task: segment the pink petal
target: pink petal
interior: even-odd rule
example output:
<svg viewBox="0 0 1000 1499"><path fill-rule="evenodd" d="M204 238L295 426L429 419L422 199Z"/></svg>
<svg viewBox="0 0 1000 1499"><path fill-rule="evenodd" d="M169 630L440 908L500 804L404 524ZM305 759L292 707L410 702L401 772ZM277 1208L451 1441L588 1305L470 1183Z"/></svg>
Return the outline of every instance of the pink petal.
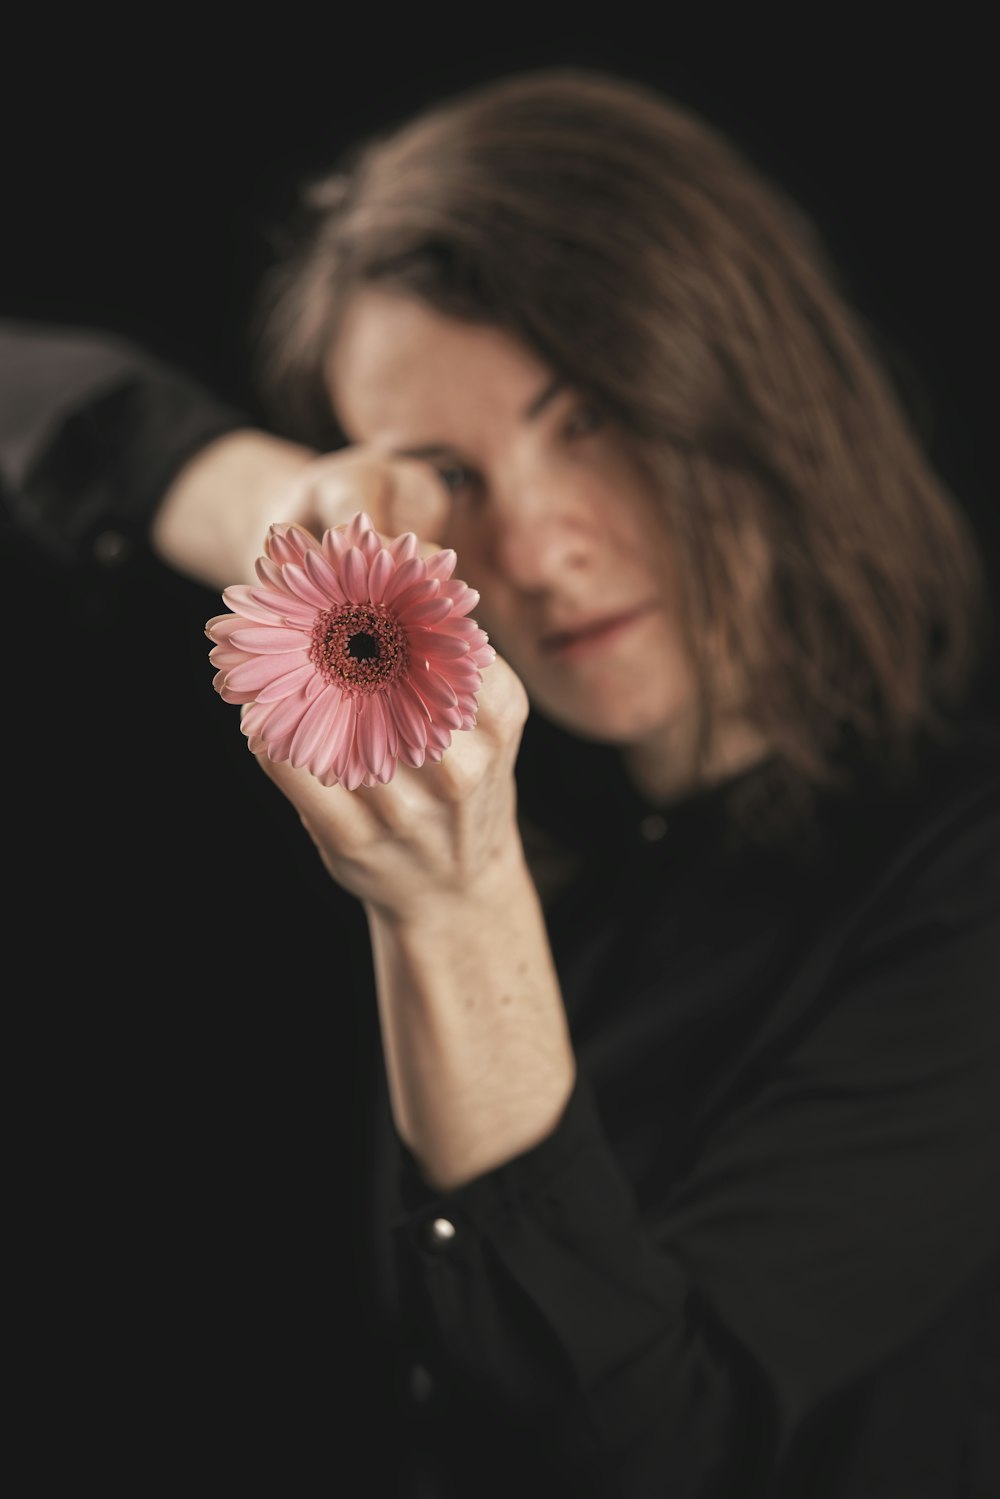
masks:
<svg viewBox="0 0 1000 1499"><path fill-rule="evenodd" d="M329 529L324 533L321 544L324 555L331 565L338 569L343 555L351 544L346 538L346 526L339 526Z"/></svg>
<svg viewBox="0 0 1000 1499"><path fill-rule="evenodd" d="M256 693L252 691L233 690L228 683L228 674L220 671L213 680L213 685L223 700L230 704L241 705L253 702L256 697Z"/></svg>
<svg viewBox="0 0 1000 1499"><path fill-rule="evenodd" d="M299 768L307 764L332 730L343 695L337 687L330 685L311 702L301 718L290 747L289 757L293 767Z"/></svg>
<svg viewBox="0 0 1000 1499"><path fill-rule="evenodd" d="M428 576L438 579L446 579L451 576L457 561L457 553L452 549L441 549L425 558Z"/></svg>
<svg viewBox="0 0 1000 1499"><path fill-rule="evenodd" d="M378 776L385 762L388 746L387 730L379 694L373 694L359 702L358 720L356 734L357 747L367 768L373 775Z"/></svg>
<svg viewBox="0 0 1000 1499"><path fill-rule="evenodd" d="M262 623L276 623L280 618L280 612L272 608L266 600L254 600L251 590L246 584L224 589L222 596L223 602L240 617ZM207 628L214 624L214 620L208 622Z"/></svg>
<svg viewBox="0 0 1000 1499"><path fill-rule="evenodd" d="M398 565L404 564L409 560L418 558L419 552L419 544L418 539L414 533L405 533L391 540L388 547L394 561Z"/></svg>
<svg viewBox="0 0 1000 1499"><path fill-rule="evenodd" d="M367 782L369 771L358 749L356 734L354 741L343 772L340 777L342 784L349 790L353 790L362 784Z"/></svg>
<svg viewBox="0 0 1000 1499"><path fill-rule="evenodd" d="M299 724L308 706L302 693L296 693L276 703L262 704L258 703L244 715L244 722L250 713L260 710L268 715L258 727L255 719L255 729L270 758L277 763L288 760L293 740Z"/></svg>
<svg viewBox="0 0 1000 1499"><path fill-rule="evenodd" d="M426 564L421 557L412 557L398 565L395 575L386 587L382 601L389 605L415 582L419 579L426 579ZM432 592L437 593L439 588L435 588Z"/></svg>
<svg viewBox="0 0 1000 1499"><path fill-rule="evenodd" d="M464 615L457 615L452 611L449 615L435 625L435 633L442 633L459 636L469 641L470 645L476 642L478 637L486 635L472 619Z"/></svg>
<svg viewBox="0 0 1000 1499"><path fill-rule="evenodd" d="M437 723L429 726L428 733L428 750L429 754L434 751L434 759L440 759L441 753L451 745L452 734L446 726Z"/></svg>
<svg viewBox="0 0 1000 1499"><path fill-rule="evenodd" d="M302 566L294 563L284 564L282 569L284 581L296 596L305 602L312 604L318 609L326 609L336 602L327 595L311 580Z"/></svg>
<svg viewBox="0 0 1000 1499"><path fill-rule="evenodd" d="M255 571L258 578L265 586L273 588L283 592L287 592L283 582L282 571L279 565L266 556L261 556L255 561Z"/></svg>
<svg viewBox="0 0 1000 1499"><path fill-rule="evenodd" d="M352 517L345 530L345 539L350 547L358 547L366 532L374 531L374 524L369 514L363 511L359 511Z"/></svg>
<svg viewBox="0 0 1000 1499"><path fill-rule="evenodd" d="M361 551L366 560L370 565L374 558L382 549L382 543L378 533L374 530L366 531L358 544Z"/></svg>
<svg viewBox="0 0 1000 1499"><path fill-rule="evenodd" d="M212 685L215 691L225 700L238 704L241 700L240 696L227 695L225 684L227 669L222 669L217 670L212 679ZM246 697L245 701L253 701L253 695L251 694Z"/></svg>
<svg viewBox="0 0 1000 1499"><path fill-rule="evenodd" d="M254 657L231 670L227 679L227 687L235 692L251 691L255 693L285 674L302 666L307 660L303 651L297 650L278 654Z"/></svg>
<svg viewBox="0 0 1000 1499"><path fill-rule="evenodd" d="M467 658L463 661L437 665L433 668L438 670L446 679L457 693L464 691L475 693L482 687L482 674Z"/></svg>
<svg viewBox="0 0 1000 1499"><path fill-rule="evenodd" d="M319 550L313 550L304 559L304 568L310 580L334 603L341 604L346 603L346 597L338 574Z"/></svg>
<svg viewBox="0 0 1000 1499"><path fill-rule="evenodd" d="M407 634L413 656L417 660L429 658L445 661L453 661L469 655L470 649L468 641L455 636L442 634L430 629L422 630L415 629Z"/></svg>
<svg viewBox="0 0 1000 1499"><path fill-rule="evenodd" d="M339 770L345 767L352 747L356 725L356 710L355 701L351 696L344 694L331 723L326 741L317 750L309 765L310 771L326 784L335 783L339 778Z"/></svg>
<svg viewBox="0 0 1000 1499"><path fill-rule="evenodd" d="M458 710L462 717L466 718L470 716L475 717L478 715L478 703L476 694L458 693Z"/></svg>
<svg viewBox="0 0 1000 1499"><path fill-rule="evenodd" d="M301 527L293 524L274 524L269 530L266 546L268 556L279 565L294 564L301 565L307 552L319 547L319 542L312 534Z"/></svg>
<svg viewBox="0 0 1000 1499"><path fill-rule="evenodd" d="M250 626L235 630L230 636L230 643L238 649L253 654L275 654L296 650L308 650L310 643L310 636L302 631L275 626Z"/></svg>
<svg viewBox="0 0 1000 1499"><path fill-rule="evenodd" d="M457 697L447 681L435 671L426 668L410 672L408 679L409 684L428 706L432 718L436 716L434 710L439 707L444 708L454 707L457 702Z"/></svg>
<svg viewBox="0 0 1000 1499"><path fill-rule="evenodd" d="M374 603L382 602L385 588L394 573L395 569L391 555L387 549L381 547L369 569L369 596Z"/></svg>
<svg viewBox="0 0 1000 1499"><path fill-rule="evenodd" d="M473 621L464 616L457 618L450 615L449 619L434 627L434 633L439 636L448 635L463 639L468 643L470 650L475 651L488 645L489 638L485 631L475 625Z"/></svg>
<svg viewBox="0 0 1000 1499"><path fill-rule="evenodd" d="M420 768L424 763L426 756L426 747L422 746L418 748L401 741L397 758L403 763L415 768Z"/></svg>
<svg viewBox="0 0 1000 1499"><path fill-rule="evenodd" d="M273 760L275 764L281 764L288 759L288 752L291 747L297 724L292 724L281 731L268 717L267 722L250 739L250 746L257 755L263 748L267 755L268 760ZM298 712L304 712L300 697L295 697L290 701L298 704Z"/></svg>
<svg viewBox="0 0 1000 1499"><path fill-rule="evenodd" d="M368 601L368 564L359 548L351 547L345 552L341 567L341 575L342 585L349 600L360 603Z"/></svg>
<svg viewBox="0 0 1000 1499"><path fill-rule="evenodd" d="M234 630L242 627L247 622L238 615L224 614L212 618L205 624L205 634L219 645L227 644ZM270 623L276 624L277 622L272 615Z"/></svg>
<svg viewBox="0 0 1000 1499"><path fill-rule="evenodd" d="M395 615L400 618L411 608L417 604L427 601L439 601L442 597L440 590L441 586L438 580L420 577L407 588L395 593L391 601L391 607ZM453 607L449 600L444 600L448 605L448 613Z"/></svg>
<svg viewBox="0 0 1000 1499"><path fill-rule="evenodd" d="M240 664L247 659L246 654L222 645L213 648L209 653L209 661L215 667L225 672Z"/></svg>
<svg viewBox="0 0 1000 1499"><path fill-rule="evenodd" d="M311 628L316 616L316 608L303 602L288 591L282 582L280 589L267 587L252 587L247 590L250 607L261 606L273 612L269 617L258 622L271 623L276 616L283 622L305 628ZM259 618L241 604L240 609L250 618Z"/></svg>
<svg viewBox="0 0 1000 1499"><path fill-rule="evenodd" d="M442 581L441 590L442 594L452 599L455 613L461 615L470 613L480 602L480 593L457 580Z"/></svg>
<svg viewBox="0 0 1000 1499"><path fill-rule="evenodd" d="M311 663L306 664L273 681L257 693L257 699L262 702L275 701L301 689L305 690L309 681L315 674L315 670Z"/></svg>
<svg viewBox="0 0 1000 1499"><path fill-rule="evenodd" d="M438 598L429 598L411 605L398 616L404 627L433 625L451 614L452 606L451 600Z"/></svg>
<svg viewBox="0 0 1000 1499"><path fill-rule="evenodd" d="M386 726L387 736L386 763L393 761L398 757L401 741L395 717L386 693L378 697L381 704ZM385 776L379 779L387 779Z"/></svg>
<svg viewBox="0 0 1000 1499"><path fill-rule="evenodd" d="M420 697L405 680L400 680L387 693L389 711L392 715L400 733L408 743L422 747L426 742L428 717L428 710Z"/></svg>
<svg viewBox="0 0 1000 1499"><path fill-rule="evenodd" d="M422 673L416 680L412 680L413 689L427 706L432 722L446 725L450 728L457 728L461 722L462 712L458 705L457 696L442 678L432 673ZM430 725L427 733L430 740Z"/></svg>
<svg viewBox="0 0 1000 1499"><path fill-rule="evenodd" d="M253 702L240 717L240 728L247 736L258 734L270 715L274 712L274 708L269 705L261 705Z"/></svg>

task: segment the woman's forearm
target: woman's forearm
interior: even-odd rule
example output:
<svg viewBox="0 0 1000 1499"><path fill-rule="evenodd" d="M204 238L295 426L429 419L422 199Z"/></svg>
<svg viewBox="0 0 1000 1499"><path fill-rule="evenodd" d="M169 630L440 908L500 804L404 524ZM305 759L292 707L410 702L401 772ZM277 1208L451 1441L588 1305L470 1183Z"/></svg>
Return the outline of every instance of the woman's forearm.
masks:
<svg viewBox="0 0 1000 1499"><path fill-rule="evenodd" d="M522 859L512 858L490 883L488 897L480 890L466 898L437 898L419 918L400 923L369 910L369 922L391 1101L397 1128L431 1185L444 1190L453 1189L536 1145L556 1127L572 1090L576 1069L564 1008L537 894Z"/></svg>
<svg viewBox="0 0 1000 1499"><path fill-rule="evenodd" d="M313 449L249 428L230 432L210 442L182 467L165 495L151 528L151 543L162 560L183 574L217 589L254 579L253 565L272 521L284 518L278 497L317 456Z"/></svg>

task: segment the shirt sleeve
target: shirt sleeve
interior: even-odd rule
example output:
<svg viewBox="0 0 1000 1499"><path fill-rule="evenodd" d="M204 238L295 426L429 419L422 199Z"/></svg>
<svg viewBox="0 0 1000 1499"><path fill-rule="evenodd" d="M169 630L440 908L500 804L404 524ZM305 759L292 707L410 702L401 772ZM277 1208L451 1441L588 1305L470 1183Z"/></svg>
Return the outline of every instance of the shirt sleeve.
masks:
<svg viewBox="0 0 1000 1499"><path fill-rule="evenodd" d="M168 486L187 459L214 438L254 424L246 413L215 396L198 380L119 337L102 332L26 322L0 321L0 494L6 527L34 543L49 560L72 567L102 559L102 551L122 545L147 547L150 523Z"/></svg>
<svg viewBox="0 0 1000 1499"><path fill-rule="evenodd" d="M617 1496L669 1494L675 1499L751 1490L773 1472L796 1434L825 1400L884 1368L916 1342L988 1273L1000 1250L1000 1010L1000 793L995 791L968 815L906 859L863 909L803 1013L777 1038L709 1132L696 1162L662 1203L640 1215L602 1127L594 1096L582 1074L559 1128L535 1149L450 1194L434 1196L405 1155L402 1217L396 1229L400 1272L434 1356L518 1423L546 1432L578 1489Z"/></svg>

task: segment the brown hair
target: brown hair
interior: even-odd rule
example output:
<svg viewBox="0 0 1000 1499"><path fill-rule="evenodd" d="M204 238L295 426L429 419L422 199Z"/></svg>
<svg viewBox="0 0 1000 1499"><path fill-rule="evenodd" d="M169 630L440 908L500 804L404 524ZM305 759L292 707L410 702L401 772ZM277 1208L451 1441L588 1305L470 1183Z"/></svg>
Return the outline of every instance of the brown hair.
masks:
<svg viewBox="0 0 1000 1499"><path fill-rule="evenodd" d="M321 372L342 307L358 285L379 281L409 290L441 312L506 327L601 405L657 477L684 587L682 622L701 685L703 755L711 745L713 680L703 642L719 631L747 683L747 716L773 746L798 792L832 781L845 737L896 774L922 734L947 735L950 710L961 707L983 656L991 626L984 570L969 520L932 465L881 350L886 347L854 307L815 227L769 178L711 125L642 84L577 68L556 68L495 80L442 103L354 149L331 174L310 183L261 291L255 337L258 381L288 434L323 449L340 445ZM747 556L762 559L748 592Z"/></svg>

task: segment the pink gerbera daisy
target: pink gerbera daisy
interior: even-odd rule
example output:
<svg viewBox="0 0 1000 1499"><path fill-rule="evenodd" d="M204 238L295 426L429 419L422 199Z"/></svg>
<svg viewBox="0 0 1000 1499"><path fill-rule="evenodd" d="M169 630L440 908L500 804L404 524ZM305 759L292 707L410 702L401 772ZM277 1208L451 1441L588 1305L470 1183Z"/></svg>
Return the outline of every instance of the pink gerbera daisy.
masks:
<svg viewBox="0 0 1000 1499"><path fill-rule="evenodd" d="M321 541L298 525L272 525L255 568L260 584L229 586L221 596L232 613L210 618L204 630L214 644L209 658L218 670L212 683L225 701L247 706L240 723L254 753L265 751L272 760L306 768L325 785L340 783L349 789L391 781L398 761L414 767L441 759L454 731L473 728L482 669L496 658L485 633L468 616L480 594L452 576L457 558L450 548L421 557L417 537L410 532L384 544L368 515L361 511L346 525L326 531Z"/></svg>

